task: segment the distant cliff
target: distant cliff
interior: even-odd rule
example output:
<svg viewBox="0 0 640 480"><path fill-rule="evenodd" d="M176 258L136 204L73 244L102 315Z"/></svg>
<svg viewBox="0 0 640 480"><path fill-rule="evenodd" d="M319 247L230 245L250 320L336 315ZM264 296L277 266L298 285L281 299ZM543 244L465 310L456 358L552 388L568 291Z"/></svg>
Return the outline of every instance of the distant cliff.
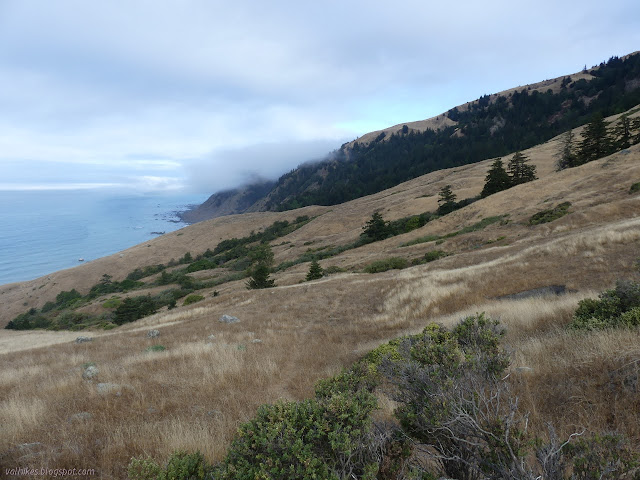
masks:
<svg viewBox="0 0 640 480"><path fill-rule="evenodd" d="M258 211L263 209L258 206L253 207L270 192L275 185L276 181L263 181L244 186L239 188L218 192L210 196L204 203L193 209L180 213L180 216L183 221L190 223L194 223L217 217L253 211Z"/></svg>

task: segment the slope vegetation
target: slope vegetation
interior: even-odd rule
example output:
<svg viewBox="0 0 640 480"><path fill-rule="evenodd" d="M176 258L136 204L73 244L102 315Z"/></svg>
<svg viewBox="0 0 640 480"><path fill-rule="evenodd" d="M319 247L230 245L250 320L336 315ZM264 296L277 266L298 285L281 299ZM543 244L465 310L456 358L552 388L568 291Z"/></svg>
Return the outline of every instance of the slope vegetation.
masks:
<svg viewBox="0 0 640 480"><path fill-rule="evenodd" d="M30 308L39 309L63 292L75 289L83 296L107 274L120 283L132 270L214 250L222 241L264 231L275 222L308 217L303 225L271 241L276 265L292 262L273 274L277 288L247 291L244 279L232 280L198 290L204 299L192 305L163 308L152 315L110 330L64 331L0 331L0 354L4 368L0 374L0 463L6 467L95 468L103 478L124 478L130 458L150 456L161 463L175 450L202 451L209 462L222 459L240 423L253 417L260 404L311 397L316 380L335 374L390 338L421 331L429 321L451 325L464 315L485 311L508 329L504 342L512 354L511 371L515 389L529 412L532 427L543 433L549 420L561 434L571 434L577 426L595 431L618 430L640 445L637 414L640 398L637 384L625 382L640 358L639 330L615 330L578 334L566 329L579 301L611 287L618 278L634 278L640 238L640 195L629 192L640 179L640 144L576 168L556 172L556 155L562 146L559 137L524 152L537 168L538 179L489 196L404 234L340 251L319 261L323 268L339 272L311 282L303 282L310 262L295 263L296 259L356 242L374 211L390 221L437 210L438 192L448 183L459 199L478 196L492 160L430 173L375 194L330 207L314 206L288 212L249 213L204 221L105 258L29 282L0 287L2 325ZM392 257L406 259L408 268L373 274L363 272L368 264ZM564 216L547 223L530 225L531 216L565 202L572 204ZM159 292L156 273L135 290L114 294L120 299ZM110 311L104 304L115 295L107 294L82 305L83 311L99 314ZM229 273L219 268L186 274L202 282L213 281ZM541 296L514 295L533 290L565 294ZM422 260L434 250L448 254L425 264ZM378 414L389 419L394 406L389 401ZM224 314L239 318L237 324L218 321ZM74 342L79 335L91 337L92 341ZM98 369L94 377L86 373L90 366ZM160 336L146 335L154 328Z"/></svg>

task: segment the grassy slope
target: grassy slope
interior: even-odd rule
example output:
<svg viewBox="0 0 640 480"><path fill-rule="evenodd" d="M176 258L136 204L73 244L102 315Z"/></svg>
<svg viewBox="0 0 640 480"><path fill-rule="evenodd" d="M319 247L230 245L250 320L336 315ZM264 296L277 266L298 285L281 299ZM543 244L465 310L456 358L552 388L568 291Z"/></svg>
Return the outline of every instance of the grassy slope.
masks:
<svg viewBox="0 0 640 480"><path fill-rule="evenodd" d="M108 332L89 332L93 343L74 344L75 332L0 332L0 466L94 467L106 478L121 478L130 456L149 455L162 461L175 449L202 450L211 461L221 458L239 422L249 419L261 403L308 397L317 378L329 376L388 338L421 329L429 320L450 324L466 312L485 311L500 318L509 330L506 341L514 352L514 383L532 413L532 424L542 429L543 421L552 419L560 431L573 431L578 426L623 430L640 443L640 428L634 413L640 409L640 393L626 389L623 375L640 357L639 332L607 332L575 337L563 329L579 299L609 287L619 277L632 276L640 238L640 196L627 194L630 184L640 181L640 146L566 172L553 172L557 139L526 152L538 168L539 180L486 198L412 232L349 251L320 263L357 270L374 260L394 256L415 258L436 247L433 242L404 247L399 244L430 234L446 234L490 216L509 214L510 223L450 238L436 248L455 254L432 263L382 274L344 273L300 285L309 264L301 264L274 276L279 288L248 292L241 281L216 287L220 294L192 306L164 312ZM29 282L0 287L1 324L31 306L40 306L61 291L95 284L105 272L120 280L135 268L214 248L219 239L245 235L278 219L292 219L301 214L318 215L311 223L272 244L290 243L274 247L277 262L297 257L308 248L344 244L357 238L374 209L390 220L437 208L437 191L448 182L460 199L480 193L490 161L426 175L383 192L334 207L311 207L293 212L249 214L212 220L169 234L115 255ZM498 296L551 284L563 284L575 292L563 297L514 301L494 300ZM548 224L531 227L527 224L530 215L566 200L572 202L571 214ZM81 380L82 365L94 361L100 370L98 381ZM120 394L97 394L96 382L118 383ZM241 318L241 323L229 325L216 321L224 312ZM144 336L149 328L158 328L162 335L153 341ZM165 352L143 353L153 343L168 347ZM91 420L72 419L79 412L91 412ZM18 445L40 441L30 451ZM527 366L534 370L519 374L515 368Z"/></svg>

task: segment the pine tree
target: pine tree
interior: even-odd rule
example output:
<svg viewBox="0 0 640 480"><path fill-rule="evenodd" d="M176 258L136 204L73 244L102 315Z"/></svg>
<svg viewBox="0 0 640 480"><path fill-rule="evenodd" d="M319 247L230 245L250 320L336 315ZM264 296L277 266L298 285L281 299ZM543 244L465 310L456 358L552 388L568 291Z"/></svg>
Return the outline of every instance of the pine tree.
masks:
<svg viewBox="0 0 640 480"><path fill-rule="evenodd" d="M274 280L270 278L271 266L273 262L274 256L269 243L265 242L260 244L249 252L249 257L255 265L248 270L251 278L246 283L247 289L257 289L270 288L275 286Z"/></svg>
<svg viewBox="0 0 640 480"><path fill-rule="evenodd" d="M451 185L445 185L441 190L439 194L439 198L438 203L439 204L438 211L438 215L445 215L455 210L456 206L456 195L452 192Z"/></svg>
<svg viewBox="0 0 640 480"><path fill-rule="evenodd" d="M580 165L603 157L613 152L613 144L607 130L606 124L601 114L597 114L593 118L591 122L585 126L582 135L583 139L579 147L577 157L577 164Z"/></svg>
<svg viewBox="0 0 640 480"><path fill-rule="evenodd" d="M511 184L511 180L505 169L501 159L497 159L492 164L485 178L485 184L480 196L484 198L490 195L506 189L510 188Z"/></svg>
<svg viewBox="0 0 640 480"><path fill-rule="evenodd" d="M564 134L562 139L561 148L557 156L556 166L558 171L568 168L575 167L577 164L577 159L575 151L575 136L572 130L570 130Z"/></svg>
<svg viewBox="0 0 640 480"><path fill-rule="evenodd" d="M632 124L630 120L626 114L620 117L619 124L613 129L613 133L615 145L616 149L620 150L628 148L632 145L632 136L631 132Z"/></svg>
<svg viewBox="0 0 640 480"><path fill-rule="evenodd" d="M250 268L251 277L249 281L247 281L246 285L247 289L257 289L270 288L275 286L274 280L270 278L270 270L269 266L264 263L259 263L251 269Z"/></svg>
<svg viewBox="0 0 640 480"><path fill-rule="evenodd" d="M508 173L511 181L511 186L513 186L529 182L537 179L535 174L536 170L536 167L527 163L529 159L525 155L520 152L516 152L509 162L507 168Z"/></svg>
<svg viewBox="0 0 640 480"><path fill-rule="evenodd" d="M631 120L631 130L637 130L637 131L636 135L632 137L632 144L636 144L640 143L640 117L637 117Z"/></svg>
<svg viewBox="0 0 640 480"><path fill-rule="evenodd" d="M317 279L322 278L324 274L324 272L322 268L316 260L313 260L310 265L309 270L306 276L306 281L309 281Z"/></svg>
<svg viewBox="0 0 640 480"><path fill-rule="evenodd" d="M389 228L388 222L385 221L382 216L379 212L375 212L370 220L364 225L362 235L369 238L372 241L377 241L382 240L388 237L390 233Z"/></svg>

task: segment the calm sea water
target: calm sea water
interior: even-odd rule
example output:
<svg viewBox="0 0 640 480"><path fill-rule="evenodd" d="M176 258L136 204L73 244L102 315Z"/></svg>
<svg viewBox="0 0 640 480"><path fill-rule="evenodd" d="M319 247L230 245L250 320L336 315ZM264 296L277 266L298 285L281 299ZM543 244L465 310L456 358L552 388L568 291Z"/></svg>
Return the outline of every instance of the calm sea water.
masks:
<svg viewBox="0 0 640 480"><path fill-rule="evenodd" d="M202 203L207 197L202 195L127 195L83 190L79 191L26 191L12 192L0 191L0 284L33 279L55 271L79 265L80 257L87 261L111 254L158 236L158 232L170 232L186 226L176 216L177 211L186 210L190 205Z"/></svg>

